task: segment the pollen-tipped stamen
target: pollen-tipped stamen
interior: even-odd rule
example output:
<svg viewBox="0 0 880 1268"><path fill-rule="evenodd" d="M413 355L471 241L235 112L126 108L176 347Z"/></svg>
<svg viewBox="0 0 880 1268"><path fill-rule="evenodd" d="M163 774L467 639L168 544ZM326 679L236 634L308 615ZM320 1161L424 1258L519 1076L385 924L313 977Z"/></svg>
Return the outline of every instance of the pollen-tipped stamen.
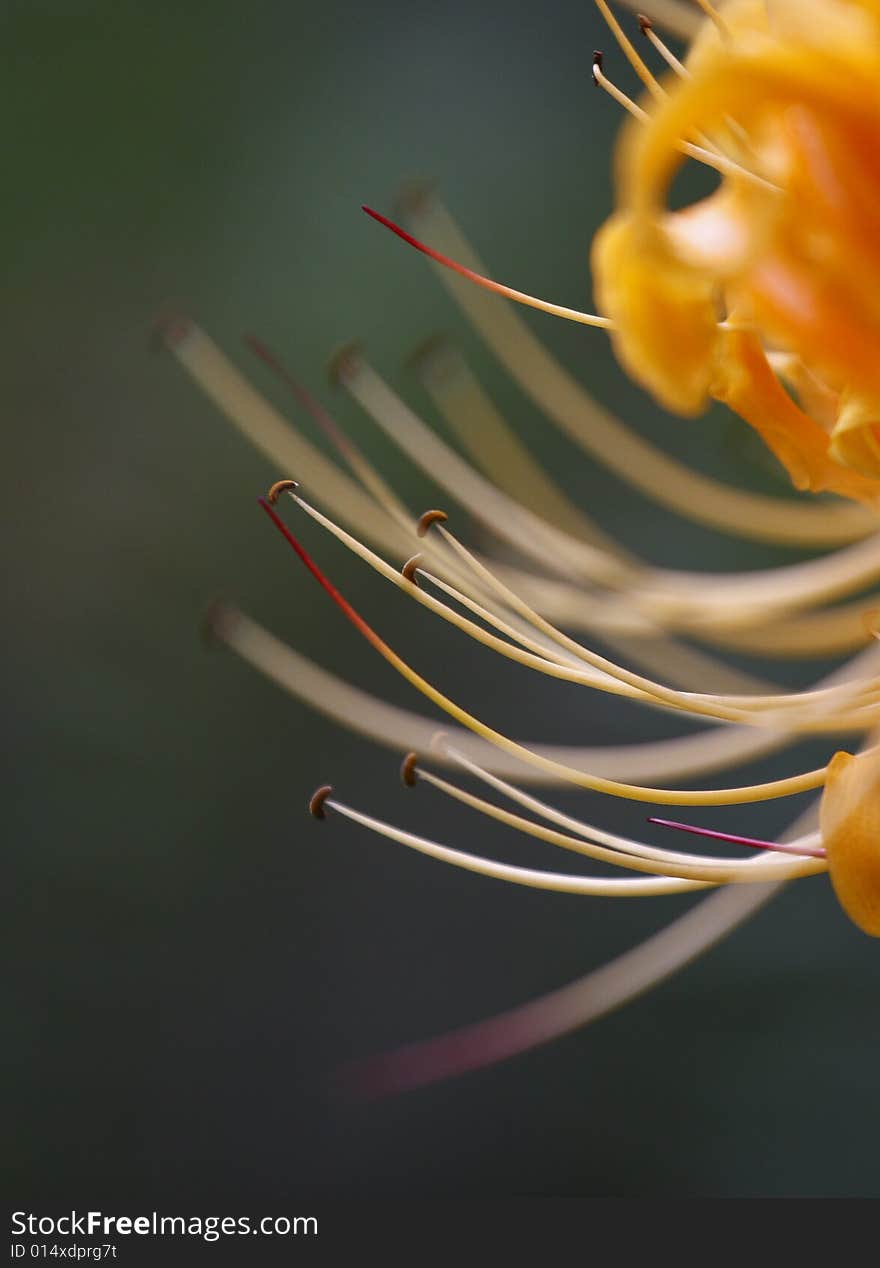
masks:
<svg viewBox="0 0 880 1268"><path fill-rule="evenodd" d="M273 483L266 495L266 499L271 505L275 505L283 492L291 492L299 488L298 482L292 479L286 479L281 479Z"/></svg>
<svg viewBox="0 0 880 1268"><path fill-rule="evenodd" d="M530 743L527 747L551 759L558 767L551 770L532 766L460 727L449 732L457 754L464 754L481 763L484 772L517 780L520 784L552 786L568 782L556 769L571 767L641 783L705 777L721 769L765 756L783 747L787 738L785 732L737 728L719 728L664 740L636 742L620 745L576 746ZM224 605L213 628L216 638L258 672L315 711L379 745L397 750L431 750L437 731L436 719L392 705L333 674L293 649L236 608ZM842 675L855 676L864 657L878 654L873 646L829 678L829 682L841 680ZM448 765L454 761L441 750L437 759Z"/></svg>
<svg viewBox="0 0 880 1268"><path fill-rule="evenodd" d="M722 882L703 882L667 876L624 877L602 878L558 873L506 864L454 848L399 828L328 796L320 810L331 809L380 836L450 865L494 879L534 889L591 897L645 897L686 892Z"/></svg>
<svg viewBox="0 0 880 1268"><path fill-rule="evenodd" d="M596 5L621 50L645 87L658 100L662 100L667 95L613 14L606 0L595 0Z"/></svg>
<svg viewBox="0 0 880 1268"><path fill-rule="evenodd" d="M551 355L513 308L491 303L483 291L462 284L454 274L440 268L439 277L513 379L556 426L580 448L651 499L690 519L735 535L760 540L814 547L851 541L876 530L876 518L863 507L852 504L805 505L740 490L700 474L648 443L605 409L587 391L582 384ZM472 271L483 272L485 268L455 222L436 198L424 196L408 203L408 214L425 224L431 236L447 254L468 260Z"/></svg>
<svg viewBox="0 0 880 1268"><path fill-rule="evenodd" d="M315 791L310 799L308 808L311 815L315 818L322 821L325 819L325 804L332 793L333 789L331 785L322 785Z"/></svg>
<svg viewBox="0 0 880 1268"><path fill-rule="evenodd" d="M473 794L426 769L420 771L421 781L487 817L534 838L592 859L631 871L710 883L725 883L752 882L763 879L790 879L824 870L824 866L806 860L801 868L787 864L766 862L760 870L749 860L732 860L683 854L664 850L607 833L603 834L611 846L597 844L593 837L570 835L525 818Z"/></svg>
<svg viewBox="0 0 880 1268"><path fill-rule="evenodd" d="M690 707L698 713L708 698L695 693L684 694L625 669L568 636L543 617L520 596L503 583L487 566L470 552L448 528L442 527L440 531L442 536L479 578L493 589L507 606L545 636L578 659L629 686L645 692L667 703ZM751 704L769 705L775 709L798 703L795 698L783 696L762 697ZM851 699L854 693L863 687L844 684L829 690L832 698L840 694ZM734 700L734 708L749 707L749 696ZM716 713L718 717L727 716L728 720L740 720L740 715ZM866 685L876 694L877 681Z"/></svg>
<svg viewBox="0 0 880 1268"><path fill-rule="evenodd" d="M762 714L772 723L792 731L839 730L853 721L852 712L859 702L853 698L857 691L866 691L869 683L845 684L796 693L727 696L679 691L626 670L574 643L567 642L568 649L580 648L584 655L562 654L507 622L447 582L425 570L417 554L397 573L388 563L297 494L293 499L301 509L388 581L399 585L399 574L416 586L416 570L423 573L424 578L513 642L502 641L423 591L411 597L485 646L529 668L572 683L606 691L659 706L726 721L764 723ZM770 714L784 710L778 718Z"/></svg>
<svg viewBox="0 0 880 1268"><path fill-rule="evenodd" d="M400 769L400 775L401 781L405 787L411 788L415 786L418 778L417 768L418 762L418 753L411 751L406 755L402 761Z"/></svg>
<svg viewBox="0 0 880 1268"><path fill-rule="evenodd" d="M637 18L641 32L648 40L670 69L681 78L689 78L689 73L684 65L672 51L663 39L658 35L650 18L643 14L638 14Z"/></svg>
<svg viewBox="0 0 880 1268"><path fill-rule="evenodd" d="M724 805L773 799L823 786L827 773L826 766L783 779L732 788L691 790L647 788L600 777L548 759L489 726L450 699L419 674L392 649L355 610L321 571L273 509L263 498L260 504L308 570L366 640L401 676L448 715L488 742L549 774L558 776L579 787L628 799L668 805Z"/></svg>
<svg viewBox="0 0 880 1268"><path fill-rule="evenodd" d="M445 522L449 519L446 512L440 509L429 509L419 517L416 528L417 535L421 538L425 537L428 531L432 525Z"/></svg>
<svg viewBox="0 0 880 1268"><path fill-rule="evenodd" d="M746 167L714 146L705 137L701 137L702 144L682 140L677 144L680 152L690 158L723 174L737 177L776 193L780 192L779 186ZM594 83L599 86L619 105L639 122L645 124L651 120L649 114L616 85L604 72L601 54L594 53L592 75ZM721 327L727 328L727 322L720 322Z"/></svg>

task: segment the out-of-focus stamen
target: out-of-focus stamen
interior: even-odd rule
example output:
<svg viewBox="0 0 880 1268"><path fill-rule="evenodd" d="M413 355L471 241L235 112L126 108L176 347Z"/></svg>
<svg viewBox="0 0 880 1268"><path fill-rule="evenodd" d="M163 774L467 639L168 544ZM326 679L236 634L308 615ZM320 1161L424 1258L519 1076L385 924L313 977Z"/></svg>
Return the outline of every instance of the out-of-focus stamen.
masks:
<svg viewBox="0 0 880 1268"><path fill-rule="evenodd" d="M716 26L719 32L724 38L728 38L730 33L727 24L709 0L695 0L695 2Z"/></svg>
<svg viewBox="0 0 880 1268"><path fill-rule="evenodd" d="M658 100L663 100L666 94L613 14L606 0L595 0L597 7L621 50L645 87Z"/></svg>
<svg viewBox="0 0 880 1268"><path fill-rule="evenodd" d="M259 393L206 334L191 321L169 347L180 364L221 411L272 464L275 469L294 471L306 485L319 489L322 503L366 538L389 552L405 552L410 543L409 537L389 515L385 507L379 505L343 471L313 445Z"/></svg>
<svg viewBox="0 0 880 1268"><path fill-rule="evenodd" d="M554 639L575 655L558 656L449 584L422 568L420 555L412 557L400 572L407 580L416 586L415 570L423 571L425 579L513 641L509 643L496 637L422 591L412 597L480 643L502 655L549 676L691 714L730 721L781 726L792 732L838 730L850 723L863 698L871 699L877 695L876 681L870 680L807 691L769 694L722 695L715 693L680 692L627 670L560 634ZM399 585L398 574L389 564L297 494L293 500L306 513L387 580ZM465 560L473 558L457 543ZM522 614L531 620L531 610L523 607Z"/></svg>
<svg viewBox="0 0 880 1268"><path fill-rule="evenodd" d="M737 489L696 472L648 443L600 405L580 382L548 352L515 310L490 302L483 291L464 284L447 269L438 269L439 277L513 379L562 432L584 451L648 497L684 517L734 535L757 540L813 547L849 542L876 530L876 517L864 507L846 503L799 504ZM473 272L485 269L447 210L434 198L424 195L407 199L407 215L417 219L448 254L467 260Z"/></svg>
<svg viewBox="0 0 880 1268"><path fill-rule="evenodd" d="M735 176L773 192L780 192L779 187L757 173L750 170L726 154L708 144L697 144L683 140L678 143L678 149L687 156L723 174ZM601 53L595 52L592 73L594 82L634 118L641 123L649 123L650 116L604 73ZM728 328L728 323L720 322L721 327Z"/></svg>
<svg viewBox="0 0 880 1268"><path fill-rule="evenodd" d="M783 779L732 788L701 790L647 788L607 779L555 763L492 728L451 700L409 666L368 624L321 571L274 510L263 498L259 503L308 570L366 640L401 676L442 710L479 736L529 764L566 779L574 785L626 799L653 802L657 804L724 805L773 799L823 786L827 774L826 766Z"/></svg>
<svg viewBox="0 0 880 1268"><path fill-rule="evenodd" d="M661 37L657 35L652 20L643 14L637 14L640 30L671 69L678 75L683 78L689 77L689 73L683 63L675 55Z"/></svg>
<svg viewBox="0 0 880 1268"><path fill-rule="evenodd" d="M606 532L562 491L507 422L457 346L442 336L434 336L422 344L409 358L409 362L460 445L480 470L509 495L558 528L622 558L626 558L626 552L614 536Z"/></svg>
<svg viewBox="0 0 880 1268"><path fill-rule="evenodd" d="M409 558L401 568L401 575L413 585L418 585L417 573L422 563L422 554L416 554Z"/></svg>

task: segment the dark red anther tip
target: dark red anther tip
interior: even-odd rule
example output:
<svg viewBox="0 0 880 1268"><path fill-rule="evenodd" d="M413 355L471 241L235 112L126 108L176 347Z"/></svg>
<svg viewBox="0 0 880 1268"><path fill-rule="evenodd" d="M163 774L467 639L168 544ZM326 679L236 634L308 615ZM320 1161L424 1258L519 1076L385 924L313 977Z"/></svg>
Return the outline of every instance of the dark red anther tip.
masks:
<svg viewBox="0 0 880 1268"><path fill-rule="evenodd" d="M152 322L150 334L150 346L154 352L159 352L166 348L173 348L180 344L192 328L193 323L184 313L174 308L167 308L159 313Z"/></svg>
<svg viewBox="0 0 880 1268"><path fill-rule="evenodd" d="M343 382L354 373L361 358L361 344L355 340L347 343L337 350L331 357L328 363L327 371L329 381L334 387Z"/></svg>
<svg viewBox="0 0 880 1268"><path fill-rule="evenodd" d="M433 524L445 522L449 519L446 512L438 509L432 509L425 512L420 518L416 527L418 537L424 537Z"/></svg>
<svg viewBox="0 0 880 1268"><path fill-rule="evenodd" d="M416 554L405 562L401 569L401 573L404 578L412 584L418 586L419 582L416 574L422 562L422 555Z"/></svg>
<svg viewBox="0 0 880 1268"><path fill-rule="evenodd" d="M298 482L292 479L281 479L272 484L267 493L266 498L269 503L274 506L282 493L295 490L299 488Z"/></svg>
<svg viewBox="0 0 880 1268"><path fill-rule="evenodd" d="M332 794L333 790L331 785L322 785L313 794L309 802L309 812L315 818L323 821L326 816L324 805L328 797Z"/></svg>
<svg viewBox="0 0 880 1268"><path fill-rule="evenodd" d="M212 601L205 610L200 625L200 634L201 640L205 646L210 647L223 640L224 634L229 631L235 623L238 615L237 610L233 608L223 600L218 598Z"/></svg>
<svg viewBox="0 0 880 1268"><path fill-rule="evenodd" d="M410 751L404 758L401 764L400 771L400 778L405 787L414 787L417 781L417 770L418 756L416 752Z"/></svg>

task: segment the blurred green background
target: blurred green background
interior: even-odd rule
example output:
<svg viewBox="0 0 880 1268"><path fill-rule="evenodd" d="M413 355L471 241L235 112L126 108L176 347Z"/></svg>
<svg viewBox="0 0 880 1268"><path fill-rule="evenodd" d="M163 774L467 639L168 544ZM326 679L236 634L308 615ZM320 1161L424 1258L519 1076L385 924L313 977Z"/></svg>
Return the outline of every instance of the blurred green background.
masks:
<svg viewBox="0 0 880 1268"><path fill-rule="evenodd" d="M365 810L497 856L553 867L545 853L439 803L429 790L401 795L394 755L360 742L283 696L227 653L207 654L197 635L206 601L222 592L313 657L382 697L421 707L359 641L282 549L254 502L278 472L251 451L149 338L153 318L171 299L193 314L279 404L285 399L239 344L245 330L262 334L341 418L414 507L449 501L394 454L355 406L325 385L328 354L354 336L413 405L435 418L404 361L417 341L439 329L454 333L518 430L590 511L646 558L688 568L754 567L796 557L696 530L636 497L553 435L466 328L423 261L359 213L361 201L388 211L401 180L432 179L498 277L576 307L589 303L589 239L610 206L610 151L619 116L590 83L591 50L611 43L589 3L352 3L9 0L3 5L6 487L2 510L9 577L6 829L11 868L12 999L7 1009L15 1091L8 1188L23 1197L250 1199L278 1196L877 1196L877 950L842 918L822 878L791 888L730 941L662 989L589 1029L503 1066L391 1101L354 1108L333 1096L330 1077L341 1062L476 1019L560 985L643 938L686 907L683 900L617 904L512 889L414 857L337 820L318 827L305 814L308 794L327 779ZM448 690L524 738L613 744L669 732L664 718L542 684L465 646L306 525L302 537L380 630ZM616 370L603 335L530 314L530 325L607 402L664 446L732 482L790 495L742 426L720 415L692 424L662 417ZM644 808L561 798L605 823L641 832ZM714 821L769 833L784 825L790 808L772 804ZM824 667L772 665L780 682L808 681ZM825 751L815 748L762 766L785 773ZM606 68L629 84L620 56L609 52Z"/></svg>

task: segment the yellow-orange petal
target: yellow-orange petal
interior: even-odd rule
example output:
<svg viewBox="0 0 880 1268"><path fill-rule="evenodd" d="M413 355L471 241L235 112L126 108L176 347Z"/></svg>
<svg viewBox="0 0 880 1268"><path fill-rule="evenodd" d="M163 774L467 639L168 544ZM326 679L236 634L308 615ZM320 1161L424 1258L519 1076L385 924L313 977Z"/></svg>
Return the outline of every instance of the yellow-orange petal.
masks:
<svg viewBox="0 0 880 1268"><path fill-rule="evenodd" d="M839 411L831 434L829 454L837 462L871 478L880 480L880 401L854 393L847 392L842 395Z"/></svg>
<svg viewBox="0 0 880 1268"><path fill-rule="evenodd" d="M612 338L618 358L630 374L656 396L663 405L678 414L695 415L707 402L717 335L716 285L710 276L675 257L658 226L641 221L638 225L627 214L611 216L595 237L591 257L597 301L601 311L616 323Z"/></svg>
<svg viewBox="0 0 880 1268"><path fill-rule="evenodd" d="M796 488L813 492L829 491L876 506L880 498L880 482L839 464L829 453L829 437L820 424L799 408L783 388L771 367L758 337L752 332L741 330L722 331L711 389L713 397L725 403L753 427L784 466Z"/></svg>
<svg viewBox="0 0 880 1268"><path fill-rule="evenodd" d="M880 936L880 749L854 756L843 751L836 753L830 764L821 806L820 825L832 883L836 895L845 912L858 927L871 936Z"/></svg>

